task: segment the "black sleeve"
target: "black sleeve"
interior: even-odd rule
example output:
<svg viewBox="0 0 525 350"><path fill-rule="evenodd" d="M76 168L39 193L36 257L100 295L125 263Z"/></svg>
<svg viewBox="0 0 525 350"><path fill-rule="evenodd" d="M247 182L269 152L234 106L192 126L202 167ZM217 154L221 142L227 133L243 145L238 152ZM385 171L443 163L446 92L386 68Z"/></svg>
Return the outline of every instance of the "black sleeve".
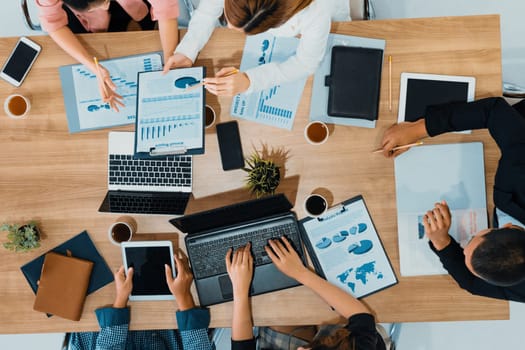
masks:
<svg viewBox="0 0 525 350"><path fill-rule="evenodd" d="M525 132L525 119L516 109L511 106L502 98L498 97L487 98L468 103L451 103L427 107L425 115L425 124L427 132L430 136L434 136L451 131L459 131L473 129L482 129L487 128L499 147L503 150L507 147L517 143L523 143L523 136Z"/></svg>
<svg viewBox="0 0 525 350"><path fill-rule="evenodd" d="M231 340L231 349L234 350L255 350L256 348L256 343L255 338L251 338L253 339L239 341Z"/></svg>
<svg viewBox="0 0 525 350"><path fill-rule="evenodd" d="M465 264L463 250L459 244L451 237L451 242L448 246L438 252L429 240L429 246L439 258L443 266L455 280L459 286L473 294L500 299L510 300L505 290L506 288L493 285L474 275L469 271Z"/></svg>
<svg viewBox="0 0 525 350"><path fill-rule="evenodd" d="M382 338L376 330L375 320L373 315L366 313L354 314L349 319L346 327L350 332L350 336L355 339L355 348L358 349L383 350L387 350Z"/></svg>

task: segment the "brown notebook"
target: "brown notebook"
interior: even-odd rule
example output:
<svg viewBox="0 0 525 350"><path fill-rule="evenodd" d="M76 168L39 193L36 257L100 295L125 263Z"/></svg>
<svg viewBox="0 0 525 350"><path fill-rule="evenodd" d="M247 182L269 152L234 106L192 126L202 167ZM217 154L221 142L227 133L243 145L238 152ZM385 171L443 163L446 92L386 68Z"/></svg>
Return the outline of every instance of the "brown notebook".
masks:
<svg viewBox="0 0 525 350"><path fill-rule="evenodd" d="M50 252L45 255L44 262L33 309L39 311L76 321L80 319L94 262Z"/></svg>

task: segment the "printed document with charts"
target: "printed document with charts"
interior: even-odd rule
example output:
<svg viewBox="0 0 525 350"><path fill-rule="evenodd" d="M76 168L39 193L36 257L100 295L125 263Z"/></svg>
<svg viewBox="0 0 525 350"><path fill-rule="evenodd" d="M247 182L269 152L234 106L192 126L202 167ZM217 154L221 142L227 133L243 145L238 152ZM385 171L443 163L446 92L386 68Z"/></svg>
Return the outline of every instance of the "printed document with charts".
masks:
<svg viewBox="0 0 525 350"><path fill-rule="evenodd" d="M431 251L424 231L423 218L427 211L434 208L435 203L445 200L448 204L452 214L452 222L449 234L453 237L463 246L469 241L471 236L488 227L486 201L483 144L479 142L436 145L428 145L415 147L395 159L395 171L400 269L401 275L406 276L441 274L447 274L436 254Z"/></svg>

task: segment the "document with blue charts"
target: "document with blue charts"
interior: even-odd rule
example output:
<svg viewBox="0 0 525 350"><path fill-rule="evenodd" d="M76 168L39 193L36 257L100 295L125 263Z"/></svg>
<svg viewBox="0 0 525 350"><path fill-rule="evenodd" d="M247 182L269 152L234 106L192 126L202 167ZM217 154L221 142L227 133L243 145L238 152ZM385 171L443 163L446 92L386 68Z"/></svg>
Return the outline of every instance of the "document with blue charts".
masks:
<svg viewBox="0 0 525 350"><path fill-rule="evenodd" d="M291 130L298 106L303 92L307 77L296 81L280 84L266 90L249 94L239 94L234 97L231 109L231 115L237 117L285 129ZM240 70L242 71L272 62L283 62L295 54L300 39L292 37L276 37L267 33L260 34L247 37L240 66Z"/></svg>
<svg viewBox="0 0 525 350"><path fill-rule="evenodd" d="M384 51L386 42L382 39L377 39L337 34L329 34L326 51L324 57L314 75L312 87L312 92L310 106L310 121L317 120L327 123L370 128L375 128L376 120L369 120L357 118L344 118L328 116L327 111L329 89L325 84L325 77L330 75L331 55L332 47L337 46L345 46L381 49Z"/></svg>
<svg viewBox="0 0 525 350"><path fill-rule="evenodd" d="M360 298L384 289L397 283L396 276L365 204L363 197L359 195L344 202L332 208L319 218L306 218L301 220L303 240L317 273L328 281L356 297Z"/></svg>
<svg viewBox="0 0 525 350"><path fill-rule="evenodd" d="M73 133L134 123L136 114L137 74L144 71L156 71L162 69L162 57L160 53L148 53L139 55L129 56L100 61L101 65L109 71L112 80L117 87L116 92L122 96L125 106L119 108L119 112L112 110L108 103L103 102L98 87L96 76L82 64L63 66L59 68L69 131Z"/></svg>
<svg viewBox="0 0 525 350"><path fill-rule="evenodd" d="M205 75L204 67L172 69L166 75L161 71L139 73L139 82L137 102L137 115L135 133L135 156L142 158L149 158L156 155L169 154L204 154L204 117L205 96L204 87L201 83Z"/></svg>
<svg viewBox="0 0 525 350"><path fill-rule="evenodd" d="M488 227L486 199L483 144L479 142L418 146L395 158L395 173L399 252L400 258L400 271L402 276L447 274L438 257L430 248L425 233L423 220L427 211L434 208L435 203L445 200L451 212L452 222L449 233L461 246L465 246L474 234Z"/></svg>

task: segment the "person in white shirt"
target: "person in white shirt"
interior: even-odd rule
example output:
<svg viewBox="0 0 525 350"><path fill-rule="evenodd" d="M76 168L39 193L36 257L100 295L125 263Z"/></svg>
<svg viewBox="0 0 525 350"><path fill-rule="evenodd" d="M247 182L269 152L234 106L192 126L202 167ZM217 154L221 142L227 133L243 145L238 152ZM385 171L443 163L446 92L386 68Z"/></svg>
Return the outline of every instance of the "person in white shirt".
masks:
<svg viewBox="0 0 525 350"><path fill-rule="evenodd" d="M211 94L231 96L241 93L248 93L269 88L278 84L299 79L315 72L324 55L332 20L350 20L348 0L201 0L199 6L194 12L188 27L188 31L172 56L168 58L164 69L165 73L171 68L192 66L199 52L208 41L219 17L223 16L229 28L251 35L268 32L276 36L300 37L300 41L295 55L283 62L272 62L234 74L235 67L226 67L219 70L214 77L205 79L205 87Z"/></svg>

